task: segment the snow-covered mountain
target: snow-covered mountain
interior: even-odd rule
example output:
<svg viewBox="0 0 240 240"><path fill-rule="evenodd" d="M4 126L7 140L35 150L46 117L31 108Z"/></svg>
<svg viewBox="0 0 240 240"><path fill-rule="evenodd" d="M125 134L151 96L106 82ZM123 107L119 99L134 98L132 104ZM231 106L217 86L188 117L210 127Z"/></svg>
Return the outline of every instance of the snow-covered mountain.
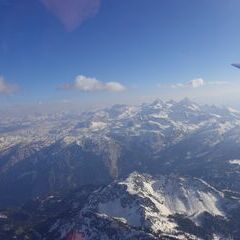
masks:
<svg viewBox="0 0 240 240"><path fill-rule="evenodd" d="M227 239L239 239L240 197L240 112L231 108L196 104L188 99L180 101L162 101L158 99L152 103L143 104L138 106L116 105L109 108L78 114L63 113L42 115L38 114L21 117L0 116L0 238L6 239L10 235L20 240L25 238L50 240L61 239L117 239ZM27 202L23 207L9 212L5 207L22 205ZM21 224L15 220L21 218Z"/></svg>
<svg viewBox="0 0 240 240"><path fill-rule="evenodd" d="M0 116L0 205L21 203L30 197L45 196L53 192L67 190L88 184L108 184L114 179L125 176L134 171L158 174L175 173L201 178L223 191L240 192L239 178L240 165L232 164L231 160L240 159L240 113L230 108L196 104L188 99L177 102L156 100L152 103L144 104L138 106L116 105L110 108L77 114L62 114L25 116L21 118L16 118L5 116Z"/></svg>
<svg viewBox="0 0 240 240"><path fill-rule="evenodd" d="M224 193L217 190L202 180L194 178L182 178L175 175L167 176L153 176L134 172L128 176L125 180L119 180L91 194L85 206L78 213L77 210L71 220L58 219L49 229L45 236L51 236L51 239L65 239L73 233L82 237L79 239L91 240L96 239L100 240L137 239L222 239L233 239L229 237L240 233L238 229L237 232L230 234L231 230L229 224L233 211L239 210L240 205L239 199L227 198ZM238 218L235 218L231 224L238 222ZM212 227L208 226L211 220ZM229 233L224 232L227 228ZM221 227L225 225L225 229Z"/></svg>

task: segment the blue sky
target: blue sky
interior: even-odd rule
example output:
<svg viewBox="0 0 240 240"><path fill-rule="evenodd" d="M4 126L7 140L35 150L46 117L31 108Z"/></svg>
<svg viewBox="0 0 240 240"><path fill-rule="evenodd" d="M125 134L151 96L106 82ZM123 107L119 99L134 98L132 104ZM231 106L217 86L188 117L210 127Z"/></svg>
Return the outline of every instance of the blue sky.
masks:
<svg viewBox="0 0 240 240"><path fill-rule="evenodd" d="M132 100L163 96L167 98L188 96L209 99L215 94L215 101L227 101L232 102L237 101L238 94L236 87L240 78L240 71L231 67L231 63L240 61L240 0L234 0L127 0L67 0L69 6L65 6L62 0L0 0L0 74L5 87L2 91L0 82L0 100L4 103L27 103L57 101L71 101L110 102L119 101L123 99ZM199 86L193 86L191 80L202 79ZM109 87L112 82L122 87ZM76 82L82 75L83 83Z"/></svg>

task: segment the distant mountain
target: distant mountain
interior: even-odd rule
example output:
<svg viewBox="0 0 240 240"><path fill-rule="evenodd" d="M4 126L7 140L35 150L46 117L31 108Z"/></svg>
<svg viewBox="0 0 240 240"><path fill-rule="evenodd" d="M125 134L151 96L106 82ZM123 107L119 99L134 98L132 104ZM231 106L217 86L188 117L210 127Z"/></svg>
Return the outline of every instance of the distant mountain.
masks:
<svg viewBox="0 0 240 240"><path fill-rule="evenodd" d="M240 112L230 108L196 104L188 99L177 102L156 100L152 103L137 106L117 105L110 108L79 114L72 114L62 113L49 115L29 115L22 118L16 117L0 116L0 207L21 204L34 197L43 197L59 192L65 192L88 184L101 185L109 184L114 180L127 176L134 171L152 174L169 174L173 173L183 176L197 177L207 182L219 190L234 196L239 194L240 190L239 180L240 162Z"/></svg>

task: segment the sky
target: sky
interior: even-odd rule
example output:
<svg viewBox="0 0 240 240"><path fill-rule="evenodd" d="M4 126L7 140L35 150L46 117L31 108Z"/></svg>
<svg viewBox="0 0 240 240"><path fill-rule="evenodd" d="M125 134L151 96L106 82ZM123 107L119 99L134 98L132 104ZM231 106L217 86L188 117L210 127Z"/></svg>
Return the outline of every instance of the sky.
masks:
<svg viewBox="0 0 240 240"><path fill-rule="evenodd" d="M0 0L0 105L29 104L64 104L79 103L83 106L100 105L107 105L115 103L135 103L156 98L170 99L181 98L186 96L198 101L204 102L235 105L240 107L240 70L231 66L232 63L240 62L240 0L161 0L67 0Z"/></svg>

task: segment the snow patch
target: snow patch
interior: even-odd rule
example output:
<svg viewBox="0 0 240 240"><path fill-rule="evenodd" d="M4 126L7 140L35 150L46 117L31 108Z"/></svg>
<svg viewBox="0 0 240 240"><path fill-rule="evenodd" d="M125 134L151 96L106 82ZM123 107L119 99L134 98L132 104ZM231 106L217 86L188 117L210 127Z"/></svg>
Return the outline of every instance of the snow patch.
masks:
<svg viewBox="0 0 240 240"><path fill-rule="evenodd" d="M107 124L103 122L91 122L90 128L93 130L100 130L105 128Z"/></svg>
<svg viewBox="0 0 240 240"><path fill-rule="evenodd" d="M110 201L106 203L100 203L98 206L98 211L114 218L118 218L123 219L130 225L137 227L141 226L140 217L140 216L137 209L133 207L132 208L128 207L122 207L120 200L121 199L115 199L114 201Z"/></svg>
<svg viewBox="0 0 240 240"><path fill-rule="evenodd" d="M229 160L230 165L231 164L235 164L240 165L240 159L236 159L234 160Z"/></svg>

